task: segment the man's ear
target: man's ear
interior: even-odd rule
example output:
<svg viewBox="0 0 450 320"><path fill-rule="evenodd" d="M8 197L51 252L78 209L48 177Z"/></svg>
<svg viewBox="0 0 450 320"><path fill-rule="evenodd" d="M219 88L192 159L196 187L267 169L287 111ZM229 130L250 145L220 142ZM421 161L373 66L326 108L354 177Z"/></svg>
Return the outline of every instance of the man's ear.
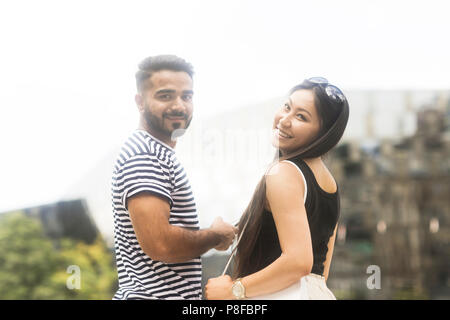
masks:
<svg viewBox="0 0 450 320"><path fill-rule="evenodd" d="M144 104L142 95L139 93L138 92L135 96L135 101L138 108L139 112L143 112L144 110Z"/></svg>

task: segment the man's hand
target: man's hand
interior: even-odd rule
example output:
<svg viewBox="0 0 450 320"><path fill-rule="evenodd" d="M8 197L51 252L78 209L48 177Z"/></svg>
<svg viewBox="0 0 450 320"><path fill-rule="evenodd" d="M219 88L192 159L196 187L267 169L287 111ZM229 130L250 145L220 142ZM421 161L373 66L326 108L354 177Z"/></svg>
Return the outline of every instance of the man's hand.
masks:
<svg viewBox="0 0 450 320"><path fill-rule="evenodd" d="M210 228L210 230L215 232L220 235L221 239L220 243L214 248L217 250L223 251L228 249L228 248L232 243L238 230L239 229L235 227L228 223L224 222L222 218L221 217L217 217L213 222Z"/></svg>

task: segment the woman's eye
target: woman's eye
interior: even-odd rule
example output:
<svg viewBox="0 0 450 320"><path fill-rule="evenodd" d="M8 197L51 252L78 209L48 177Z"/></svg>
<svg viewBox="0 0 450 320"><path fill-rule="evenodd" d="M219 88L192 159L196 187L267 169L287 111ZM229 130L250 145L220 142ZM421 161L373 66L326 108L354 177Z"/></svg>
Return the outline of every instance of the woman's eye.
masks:
<svg viewBox="0 0 450 320"><path fill-rule="evenodd" d="M290 106L287 104L285 104L283 108L284 110L289 111L290 110Z"/></svg>
<svg viewBox="0 0 450 320"><path fill-rule="evenodd" d="M304 121L307 119L301 114L297 114L297 117Z"/></svg>

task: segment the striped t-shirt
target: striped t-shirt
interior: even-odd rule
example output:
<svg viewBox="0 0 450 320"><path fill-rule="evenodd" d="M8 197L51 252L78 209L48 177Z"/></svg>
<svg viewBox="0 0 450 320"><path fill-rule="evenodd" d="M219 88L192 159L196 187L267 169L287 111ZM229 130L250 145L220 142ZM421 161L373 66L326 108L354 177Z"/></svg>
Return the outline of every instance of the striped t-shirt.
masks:
<svg viewBox="0 0 450 320"><path fill-rule="evenodd" d="M114 228L116 261L118 273L119 287L113 299L201 299L201 261L200 257L181 263L169 263L153 260L143 252L137 240L127 208L127 200L138 193L147 192L159 195L168 201L170 205L169 224L194 230L199 230L199 225L194 198L188 179L183 168L176 158L175 151L143 130L136 130L127 140L122 147L115 164L112 180L112 203L114 215Z"/></svg>

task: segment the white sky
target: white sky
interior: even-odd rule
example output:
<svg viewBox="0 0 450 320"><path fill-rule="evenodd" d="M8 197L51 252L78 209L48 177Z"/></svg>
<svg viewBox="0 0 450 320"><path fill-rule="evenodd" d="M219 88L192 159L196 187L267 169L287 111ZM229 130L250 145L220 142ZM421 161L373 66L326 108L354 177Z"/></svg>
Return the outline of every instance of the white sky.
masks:
<svg viewBox="0 0 450 320"><path fill-rule="evenodd" d="M128 134L137 124L137 112L134 106L134 73L138 62L148 55L171 53L182 56L193 64L195 69L195 118L202 118L228 108L234 108L281 95L304 78L315 75L324 76L343 89L369 88L384 89L450 89L450 83L450 25L448 1L244 1L240 0L214 1L2 1L0 5L0 147L2 151L0 163L0 211L56 201L66 189Z"/></svg>

